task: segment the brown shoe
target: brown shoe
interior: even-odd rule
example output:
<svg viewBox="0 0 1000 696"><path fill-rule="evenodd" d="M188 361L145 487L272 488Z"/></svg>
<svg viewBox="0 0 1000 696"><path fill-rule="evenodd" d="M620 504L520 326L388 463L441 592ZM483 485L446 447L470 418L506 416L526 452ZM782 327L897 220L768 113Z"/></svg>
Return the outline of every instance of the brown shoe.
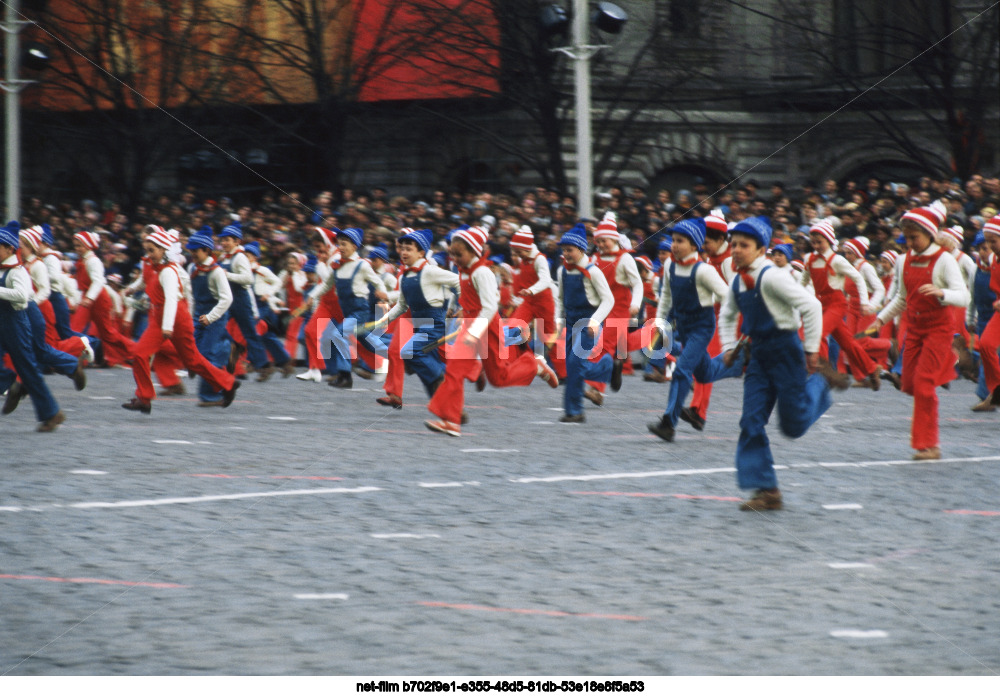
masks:
<svg viewBox="0 0 1000 696"><path fill-rule="evenodd" d="M972 412L993 412L997 410L997 407L993 405L991 401L991 397L986 398L971 408Z"/></svg>
<svg viewBox="0 0 1000 696"><path fill-rule="evenodd" d="M582 414L570 415L564 415L558 420L563 423L585 423L585 415L581 413Z"/></svg>
<svg viewBox="0 0 1000 696"><path fill-rule="evenodd" d="M182 383L178 383L178 384L165 387L158 392L158 396L164 397L178 395L184 395L186 392Z"/></svg>
<svg viewBox="0 0 1000 696"><path fill-rule="evenodd" d="M604 402L604 395L599 391L593 387L586 385L583 396L597 406L602 406Z"/></svg>
<svg viewBox="0 0 1000 696"><path fill-rule="evenodd" d="M235 373L235 371L238 361L245 351L245 348L234 340L231 344L229 356L226 368L226 371L231 374Z"/></svg>
<svg viewBox="0 0 1000 696"><path fill-rule="evenodd" d="M475 387L477 392L481 392L484 391L487 384L487 380L485 370L481 369L480 373L475 381Z"/></svg>
<svg viewBox="0 0 1000 696"><path fill-rule="evenodd" d="M936 460L940 459L940 447L931 447L919 450L913 455L912 459L915 461L923 461Z"/></svg>
<svg viewBox="0 0 1000 696"><path fill-rule="evenodd" d="M461 425L465 425L469 423L469 417L466 411L464 409L461 413L460 419L460 423Z"/></svg>
<svg viewBox="0 0 1000 696"><path fill-rule="evenodd" d="M756 511L779 510L783 508L782 496L780 490L776 488L771 490L760 489L749 499L740 504L739 509L743 511Z"/></svg>
<svg viewBox="0 0 1000 696"><path fill-rule="evenodd" d="M81 354L78 358L77 368L71 376L76 391L81 391L86 387L87 381L84 369L85 359Z"/></svg>
<svg viewBox="0 0 1000 696"><path fill-rule="evenodd" d="M36 432L51 432L56 430L59 425L65 421L65 416L63 412L59 411L52 417L44 421L36 428Z"/></svg>
<svg viewBox="0 0 1000 696"><path fill-rule="evenodd" d="M257 382L266 382L273 375L276 370L273 364L269 363L264 366L258 371L258 375L256 379Z"/></svg>
<svg viewBox="0 0 1000 696"><path fill-rule="evenodd" d="M296 368L293 360L290 360L280 367L281 374L283 379L287 378L293 374Z"/></svg>
<svg viewBox="0 0 1000 696"><path fill-rule="evenodd" d="M847 389L850 383L850 376L840 372L827 360L821 358L819 362L819 368L818 372L827 382L831 389L842 391Z"/></svg>
<svg viewBox="0 0 1000 696"><path fill-rule="evenodd" d="M391 394L387 394L386 396L377 398L376 402L384 406L390 407L397 410L402 409L403 403L401 397Z"/></svg>
<svg viewBox="0 0 1000 696"><path fill-rule="evenodd" d="M888 362L890 366L894 365L898 359L899 355L899 346L896 339L890 339L890 347L888 351Z"/></svg>
<svg viewBox="0 0 1000 696"><path fill-rule="evenodd" d="M223 401L198 401L198 407L223 407Z"/></svg>
<svg viewBox="0 0 1000 696"><path fill-rule="evenodd" d="M953 347L958 356L957 367L961 375L965 378L974 382L978 382L978 370L976 366L975 360L965 340L960 334L956 334L953 339Z"/></svg>
<svg viewBox="0 0 1000 696"><path fill-rule="evenodd" d="M876 392L879 391L881 385L880 370L878 368L866 377L866 381L871 389Z"/></svg>
<svg viewBox="0 0 1000 696"><path fill-rule="evenodd" d="M138 411L147 414L151 414L151 403L136 397L122 404L122 408L127 410Z"/></svg>
<svg viewBox="0 0 1000 696"><path fill-rule="evenodd" d="M655 369L651 372L644 374L643 379L644 381L658 383L664 383L669 381L664 374Z"/></svg>
<svg viewBox="0 0 1000 696"><path fill-rule="evenodd" d="M889 381L897 391L901 389L901 376L893 372L889 371L883 371L881 374L881 378Z"/></svg>

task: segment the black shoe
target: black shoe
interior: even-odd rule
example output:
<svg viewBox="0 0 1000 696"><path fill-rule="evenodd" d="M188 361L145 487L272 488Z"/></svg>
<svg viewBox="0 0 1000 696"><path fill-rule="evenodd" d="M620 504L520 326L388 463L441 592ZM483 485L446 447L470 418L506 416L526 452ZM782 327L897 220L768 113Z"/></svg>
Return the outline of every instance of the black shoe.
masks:
<svg viewBox="0 0 1000 696"><path fill-rule="evenodd" d="M18 406L20 402L27 394L27 390L19 381L15 381L8 390L4 404L0 413L7 415L13 412Z"/></svg>
<svg viewBox="0 0 1000 696"><path fill-rule="evenodd" d="M329 385L333 387L345 389L353 389L353 379L351 373L340 373Z"/></svg>
<svg viewBox="0 0 1000 696"><path fill-rule="evenodd" d="M647 424L648 430L662 439L668 442L672 442L674 440L675 430L668 416L664 415L659 422Z"/></svg>
<svg viewBox="0 0 1000 696"><path fill-rule="evenodd" d="M585 415L581 413L576 415L564 415L558 420L563 423L585 423Z"/></svg>
<svg viewBox="0 0 1000 696"><path fill-rule="evenodd" d="M701 417L695 409L691 407L683 407L679 415L680 419L690 424L696 431L703 431L706 423L705 419Z"/></svg>
<svg viewBox="0 0 1000 696"><path fill-rule="evenodd" d="M138 411L145 414L151 414L151 403L143 400L136 397L127 402L126 402L121 405L126 410Z"/></svg>
<svg viewBox="0 0 1000 696"><path fill-rule="evenodd" d="M896 390L901 390L901 379L900 375L890 371L883 371L881 374L881 379L889 381L893 385Z"/></svg>
<svg viewBox="0 0 1000 696"><path fill-rule="evenodd" d="M1000 405L1000 384L992 391L991 402L992 405Z"/></svg>
<svg viewBox="0 0 1000 696"><path fill-rule="evenodd" d="M475 387L477 392L481 392L484 391L487 384L487 379L484 368L480 372L475 382Z"/></svg>
<svg viewBox="0 0 1000 696"><path fill-rule="evenodd" d="M469 423L469 417L466 411L464 409L461 413L460 420L460 425L465 425Z"/></svg>
<svg viewBox="0 0 1000 696"><path fill-rule="evenodd" d="M366 380L370 380L374 378L375 373L369 370L355 364L352 368L353 373L361 378Z"/></svg>
<svg viewBox="0 0 1000 696"><path fill-rule="evenodd" d="M240 386L240 382L234 380L232 388L228 390L224 390L222 393L223 398L222 401L222 408L228 408L234 400L236 392Z"/></svg>
<svg viewBox="0 0 1000 696"><path fill-rule="evenodd" d="M613 368L609 385L612 391L617 392L619 391L622 385L622 373L624 362L624 360L615 359L613 363Z"/></svg>

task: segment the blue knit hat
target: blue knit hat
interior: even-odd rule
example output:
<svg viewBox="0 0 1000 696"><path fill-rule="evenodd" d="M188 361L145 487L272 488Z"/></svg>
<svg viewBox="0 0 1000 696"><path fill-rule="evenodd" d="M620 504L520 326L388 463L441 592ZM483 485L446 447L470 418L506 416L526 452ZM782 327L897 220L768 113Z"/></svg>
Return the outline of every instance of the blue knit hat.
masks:
<svg viewBox="0 0 1000 696"><path fill-rule="evenodd" d="M360 248L363 244L363 232L361 229L354 227L349 227L344 229L340 232L340 236L344 237L353 243L356 247Z"/></svg>
<svg viewBox="0 0 1000 696"><path fill-rule="evenodd" d="M469 225L463 224L449 231L445 236L445 240L450 243L452 238L454 234L460 231L469 229Z"/></svg>
<svg viewBox="0 0 1000 696"><path fill-rule="evenodd" d="M975 248L985 243L985 237L984 232L980 230L975 236L972 243L972 247Z"/></svg>
<svg viewBox="0 0 1000 696"><path fill-rule="evenodd" d="M399 237L397 241L410 241L416 244L426 254L430 249L430 243L427 237L420 233L421 231L414 230Z"/></svg>
<svg viewBox="0 0 1000 696"><path fill-rule="evenodd" d="M54 236L50 225L46 223L41 224L42 232L42 240L46 245L53 246L55 242Z"/></svg>
<svg viewBox="0 0 1000 696"><path fill-rule="evenodd" d="M421 235L425 238L427 245L427 250L432 246L433 242L434 235L432 229L421 229L416 232Z"/></svg>
<svg viewBox="0 0 1000 696"><path fill-rule="evenodd" d="M505 262L504 256L500 254L488 256L488 260L495 265L499 265Z"/></svg>
<svg viewBox="0 0 1000 696"><path fill-rule="evenodd" d="M668 235L664 235L659 242L657 247L659 251L664 251L662 250L671 251L672 249L672 236Z"/></svg>
<svg viewBox="0 0 1000 696"><path fill-rule="evenodd" d="M791 244L786 243L784 244L777 245L772 249L772 253L782 253L790 262L793 258L793 250Z"/></svg>
<svg viewBox="0 0 1000 696"><path fill-rule="evenodd" d="M244 245L244 251L255 256L255 257L259 259L261 255L261 252L259 243L255 241L249 242Z"/></svg>
<svg viewBox="0 0 1000 696"><path fill-rule="evenodd" d="M692 219L684 219L677 223L672 230L672 234L679 234L688 237L692 242L697 250L701 250L705 239L706 231L706 226L703 218L696 218Z"/></svg>
<svg viewBox="0 0 1000 696"><path fill-rule="evenodd" d="M770 243L772 235L772 229L766 217L751 217L737 223L731 230L731 234L742 234L755 239L760 245L766 249Z"/></svg>
<svg viewBox="0 0 1000 696"><path fill-rule="evenodd" d="M206 227L204 227L190 237L185 247L190 250L193 250L199 248L204 248L210 250L214 250L214 241L211 233L211 229L209 226L206 234Z"/></svg>
<svg viewBox="0 0 1000 696"><path fill-rule="evenodd" d="M317 268L317 258L313 255L310 254L307 258L307 260L303 267L303 271L307 273L315 273Z"/></svg>
<svg viewBox="0 0 1000 696"><path fill-rule="evenodd" d="M243 236L241 226L239 222L234 222L224 228L218 235L220 238L225 237L233 237L242 241Z"/></svg>
<svg viewBox="0 0 1000 696"><path fill-rule="evenodd" d="M17 221L11 221L5 226L0 228L0 244L7 245L17 249L19 245L19 232L20 226Z"/></svg>
<svg viewBox="0 0 1000 696"><path fill-rule="evenodd" d="M581 224L577 224L561 236L559 243L561 245L569 245L577 247L586 252L588 248L586 228Z"/></svg>
<svg viewBox="0 0 1000 696"><path fill-rule="evenodd" d="M389 257L385 243L381 243L373 248L369 254L368 259L377 259L375 258L381 259L384 261L388 261Z"/></svg>

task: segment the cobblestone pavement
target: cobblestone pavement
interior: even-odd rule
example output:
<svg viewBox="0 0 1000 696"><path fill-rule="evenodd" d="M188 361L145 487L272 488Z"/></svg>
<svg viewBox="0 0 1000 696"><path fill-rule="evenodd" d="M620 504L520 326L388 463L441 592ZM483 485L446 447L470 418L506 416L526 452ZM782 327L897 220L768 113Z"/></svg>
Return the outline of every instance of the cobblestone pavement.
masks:
<svg viewBox="0 0 1000 696"><path fill-rule="evenodd" d="M0 494L0 675L277 674L391 675L994 674L1000 671L1000 453L996 414L971 414L973 384L962 381L941 392L942 462L911 463L908 435L911 400L887 386L879 394L855 388L836 395L834 408L804 437L792 442L772 432L786 510L763 514L739 512L732 466L742 385L738 380L717 385L706 430L699 434L682 423L675 444L664 443L645 431L666 402L666 388L630 376L602 409L588 408L586 425L559 425L561 393L543 385L468 394L469 423L458 440L426 431L426 398L412 376L401 412L377 406L378 384L358 380L350 393L292 379L245 384L228 410L195 408L195 382L187 382L189 396L157 400L150 417L120 409L134 387L128 370L90 370L87 391L74 393L68 380L49 379L69 419L54 435L35 434L30 404L3 419L3 485Z"/></svg>

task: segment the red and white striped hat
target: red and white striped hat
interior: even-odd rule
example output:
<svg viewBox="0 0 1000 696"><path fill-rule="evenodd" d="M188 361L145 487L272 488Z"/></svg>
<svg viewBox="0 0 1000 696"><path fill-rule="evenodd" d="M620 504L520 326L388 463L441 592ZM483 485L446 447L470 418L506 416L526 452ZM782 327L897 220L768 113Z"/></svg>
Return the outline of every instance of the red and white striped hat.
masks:
<svg viewBox="0 0 1000 696"><path fill-rule="evenodd" d="M297 260L300 266L300 269L304 267L308 260L307 256L300 252L292 252L290 255Z"/></svg>
<svg viewBox="0 0 1000 696"><path fill-rule="evenodd" d="M613 239L618 243L619 237L615 214L609 210L605 215L597 227L594 234L595 239L604 237Z"/></svg>
<svg viewBox="0 0 1000 696"><path fill-rule="evenodd" d="M42 236L40 228L34 227L20 230L19 235L20 239L28 243L29 246L36 252L38 251L42 242Z"/></svg>
<svg viewBox="0 0 1000 696"><path fill-rule="evenodd" d="M811 224L809 231L810 234L818 234L828 240L831 245L836 245L837 237L833 225L825 220L821 220Z"/></svg>
<svg viewBox="0 0 1000 696"><path fill-rule="evenodd" d="M1000 236L1000 215L995 215L987 222L982 226L982 231L985 235L990 234Z"/></svg>
<svg viewBox="0 0 1000 696"><path fill-rule="evenodd" d="M511 247L526 249L530 250L534 243L534 236L529 226L523 225L512 237L509 243Z"/></svg>
<svg viewBox="0 0 1000 696"><path fill-rule="evenodd" d="M937 235L938 230L943 223L947 213L943 205L940 201L936 201L928 206L915 208L907 212L902 216L901 221L912 221L926 231L933 237Z"/></svg>
<svg viewBox="0 0 1000 696"><path fill-rule="evenodd" d="M791 266L797 270L803 272L805 271L805 265L801 260L797 259L793 259L790 263Z"/></svg>
<svg viewBox="0 0 1000 696"><path fill-rule="evenodd" d="M959 249L960 249L964 241L964 229L959 225L949 227L942 230L942 235L947 235L954 241Z"/></svg>
<svg viewBox="0 0 1000 696"><path fill-rule="evenodd" d="M716 232L724 234L728 233L729 227L723 213L719 210L714 210L704 218L707 232Z"/></svg>
<svg viewBox="0 0 1000 696"><path fill-rule="evenodd" d="M897 251L891 249L881 252L880 258L888 261L890 265L894 267L898 261L899 255Z"/></svg>
<svg viewBox="0 0 1000 696"><path fill-rule="evenodd" d="M170 250L177 240L177 235L172 230L168 231L159 226L153 225L147 225L144 230L146 233L146 240L166 250Z"/></svg>
<svg viewBox="0 0 1000 696"><path fill-rule="evenodd" d="M333 230L320 227L314 227L315 230L328 247L332 248L336 246L336 241L337 233Z"/></svg>
<svg viewBox="0 0 1000 696"><path fill-rule="evenodd" d="M645 256L635 256L635 261L649 272L653 272L653 268L651 260Z"/></svg>
<svg viewBox="0 0 1000 696"><path fill-rule="evenodd" d="M80 231L74 235L74 239L79 241L88 249L96 251L100 245L100 238L96 233L85 231Z"/></svg>
<svg viewBox="0 0 1000 696"><path fill-rule="evenodd" d="M843 248L852 250L857 256L863 259L867 253L870 243L867 237L860 236L848 240L844 243Z"/></svg>
<svg viewBox="0 0 1000 696"><path fill-rule="evenodd" d="M466 243L476 256L481 256L488 237L488 233L480 227L471 227L467 229L460 230L453 235L452 240L459 239Z"/></svg>

